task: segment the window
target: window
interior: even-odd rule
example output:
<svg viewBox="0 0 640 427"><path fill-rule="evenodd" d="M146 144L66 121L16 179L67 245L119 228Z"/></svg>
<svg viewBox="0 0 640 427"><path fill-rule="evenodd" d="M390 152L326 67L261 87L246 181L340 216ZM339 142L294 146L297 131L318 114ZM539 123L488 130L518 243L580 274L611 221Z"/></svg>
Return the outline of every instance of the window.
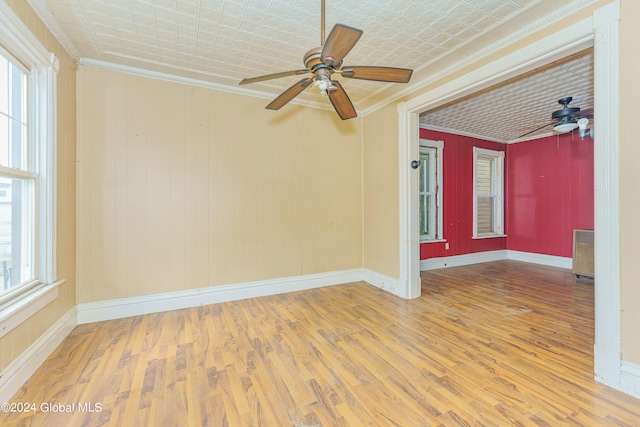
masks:
<svg viewBox="0 0 640 427"><path fill-rule="evenodd" d="M420 139L419 198L419 219L420 241L431 241L442 240L442 235L441 191L442 185L442 157L443 141L432 141Z"/></svg>
<svg viewBox="0 0 640 427"><path fill-rule="evenodd" d="M0 188L4 197L0 198L0 276L4 292L25 282L33 280L34 247L33 243L34 229L33 214L34 202L33 191L36 185L37 175L31 170L32 163L29 158L32 151L27 149L28 134L27 129L27 79L25 70L0 52Z"/></svg>
<svg viewBox="0 0 640 427"><path fill-rule="evenodd" d="M57 61L28 30L8 6L0 3L0 321L4 322L20 306L33 303L41 294L50 298L55 280L54 261L55 234L54 229L54 169L55 104ZM25 302L24 297L30 294L30 302ZM7 332L3 326L2 334Z"/></svg>
<svg viewBox="0 0 640 427"><path fill-rule="evenodd" d="M474 199L473 201L474 213L473 236L477 238L503 236L503 198L504 152L484 149L474 147Z"/></svg>

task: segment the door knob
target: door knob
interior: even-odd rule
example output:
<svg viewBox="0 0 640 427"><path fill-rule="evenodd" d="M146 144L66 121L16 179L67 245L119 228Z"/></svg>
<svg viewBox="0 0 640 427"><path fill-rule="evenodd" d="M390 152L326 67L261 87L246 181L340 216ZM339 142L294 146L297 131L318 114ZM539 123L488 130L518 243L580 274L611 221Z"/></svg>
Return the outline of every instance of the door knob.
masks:
<svg viewBox="0 0 640 427"><path fill-rule="evenodd" d="M411 167L414 169L418 169L420 167L421 163L421 162L417 160L413 160L411 163Z"/></svg>

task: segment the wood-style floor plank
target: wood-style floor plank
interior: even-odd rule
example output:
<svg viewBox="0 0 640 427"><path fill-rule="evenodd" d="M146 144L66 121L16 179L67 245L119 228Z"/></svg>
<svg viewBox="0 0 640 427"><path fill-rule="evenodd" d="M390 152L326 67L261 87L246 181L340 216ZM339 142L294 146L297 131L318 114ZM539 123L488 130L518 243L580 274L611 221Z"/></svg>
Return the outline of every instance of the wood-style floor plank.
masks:
<svg viewBox="0 0 640 427"><path fill-rule="evenodd" d="M245 300L77 326L13 398L13 402L76 405L73 412L0 413L1 426L298 426L562 426L640 426L640 401L593 381L594 300L593 282L575 278L569 271L511 261L498 262L423 272L422 297L406 301L361 282L306 291ZM78 404L101 404L101 412L80 411Z"/></svg>

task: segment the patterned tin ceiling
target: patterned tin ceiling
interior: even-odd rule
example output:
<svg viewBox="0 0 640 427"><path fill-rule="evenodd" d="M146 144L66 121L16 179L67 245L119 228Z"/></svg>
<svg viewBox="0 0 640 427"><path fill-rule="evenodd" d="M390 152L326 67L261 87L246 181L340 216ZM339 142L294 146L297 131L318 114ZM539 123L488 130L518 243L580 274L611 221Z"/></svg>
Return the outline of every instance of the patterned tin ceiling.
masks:
<svg viewBox="0 0 640 427"><path fill-rule="evenodd" d="M84 64L109 68L137 69L194 80L210 86L272 99L296 81L299 77L289 77L238 87L241 78L303 68L303 54L320 44L320 0L28 0L31 6L75 59ZM421 87L430 76L491 52L590 4L594 0L422 0L326 0L326 28L328 33L335 23L343 23L364 30L363 36L345 60L345 65L377 65L415 69L412 79L408 85L341 79L359 114L365 113ZM501 134L495 133L499 123L514 122L492 115L491 129L484 130L488 123L465 127L464 131L487 135L498 140L509 139L527 126ZM472 110L494 111L497 105L514 105L513 94L530 93L531 83L519 90L516 83L506 94L492 98L478 98L479 102L492 102L491 108L477 107ZM473 116L452 107L438 111L446 117L424 116L430 121L444 127L452 125L446 118ZM329 109L329 103L314 90L307 90L294 101ZM548 85L538 79L534 95L553 100L559 97L556 92L545 94L540 91ZM468 111L474 100L468 99L462 111ZM543 73L539 79L554 78L550 73Z"/></svg>
<svg viewBox="0 0 640 427"><path fill-rule="evenodd" d="M477 93L421 115L420 120L421 126L470 136L474 136L499 142L515 142L554 134L552 126L557 122L551 118L552 112L564 108L557 101L570 95L573 99L568 106L581 108L581 113L593 111L593 55L590 49ZM589 116L591 126L594 120Z"/></svg>

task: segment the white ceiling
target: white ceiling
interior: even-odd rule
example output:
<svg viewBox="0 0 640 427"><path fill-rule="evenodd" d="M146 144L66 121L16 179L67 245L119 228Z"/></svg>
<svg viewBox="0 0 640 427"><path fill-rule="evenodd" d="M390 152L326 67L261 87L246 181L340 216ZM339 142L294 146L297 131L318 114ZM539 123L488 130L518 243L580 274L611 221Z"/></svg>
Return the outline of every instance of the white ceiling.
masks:
<svg viewBox="0 0 640 427"><path fill-rule="evenodd" d="M552 112L564 108L557 101L570 95L573 99L568 106L581 108L581 112L593 111L593 51L589 49L531 72L438 108L420 115L420 124L424 127L506 143L538 138L554 134L551 116ZM590 126L594 125L594 118L590 116Z"/></svg>
<svg viewBox="0 0 640 427"><path fill-rule="evenodd" d="M128 70L142 70L199 82L205 85L271 99L300 79L294 76L238 87L241 78L303 68L302 58L306 52L320 44L320 0L27 0L32 7L76 61L87 65ZM337 22L364 30L364 34L345 60L345 65L376 65L415 69L410 84L391 84L348 79L340 80L359 113L363 114L422 87L438 76L442 76L469 61L483 56L590 4L590 0L326 0L326 34ZM497 94L468 99L458 107L452 106L424 117L428 123L453 130L462 122L475 117L476 125L469 124L459 130L499 141L509 141L524 128L506 129L512 121L540 120L521 116L512 107L521 108L529 112L543 110L549 115L558 105L554 102L562 96L574 95L576 106L584 106L577 101L592 99L592 80L581 85L578 80L590 77L591 60L582 58L555 74L549 70L539 75L534 83L517 83ZM310 88L293 101L330 109L328 101ZM531 104L535 99L548 105L536 107ZM482 114L488 114L491 120L479 121ZM565 86L566 82L576 83L576 89ZM453 122L447 117L458 117Z"/></svg>

